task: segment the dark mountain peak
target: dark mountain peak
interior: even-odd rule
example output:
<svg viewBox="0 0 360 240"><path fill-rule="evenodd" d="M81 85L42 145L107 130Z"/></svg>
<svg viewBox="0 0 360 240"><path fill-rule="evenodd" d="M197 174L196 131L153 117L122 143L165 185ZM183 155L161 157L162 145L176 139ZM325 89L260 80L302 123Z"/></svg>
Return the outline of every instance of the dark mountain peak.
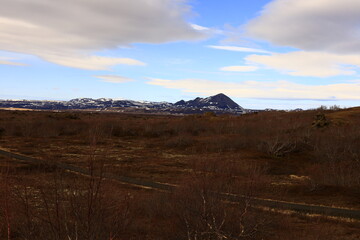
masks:
<svg viewBox="0 0 360 240"><path fill-rule="evenodd" d="M222 93L218 93L220 94L217 94L211 97L224 97L229 98L229 97Z"/></svg>
<svg viewBox="0 0 360 240"><path fill-rule="evenodd" d="M205 102L211 102L215 103L217 107L224 109L229 108L227 109L231 109L242 108L230 98L224 94L222 93L215 95L204 99Z"/></svg>
<svg viewBox="0 0 360 240"><path fill-rule="evenodd" d="M233 105L236 104L238 106L233 100L224 94L222 93L218 94L213 96L211 96L207 98L204 99L209 99L213 101L221 102L225 102L230 103Z"/></svg>
<svg viewBox="0 0 360 240"><path fill-rule="evenodd" d="M189 108L205 108L213 110L222 110L229 109L227 110L234 109L242 109L242 107L241 107L231 99L229 97L222 93L216 95L205 98L200 98L198 97L193 100L186 101L182 100L174 104L178 106Z"/></svg>

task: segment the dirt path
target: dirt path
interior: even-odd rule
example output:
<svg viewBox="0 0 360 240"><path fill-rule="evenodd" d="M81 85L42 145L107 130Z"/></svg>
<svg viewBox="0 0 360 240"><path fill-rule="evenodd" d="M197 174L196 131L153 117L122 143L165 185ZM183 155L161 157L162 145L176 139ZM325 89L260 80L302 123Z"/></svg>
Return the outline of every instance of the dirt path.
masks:
<svg viewBox="0 0 360 240"><path fill-rule="evenodd" d="M262 207L280 210L288 210L303 213L324 215L325 216L340 217L360 220L360 210L340 208L306 204L297 203L258 198L254 197L250 199L252 205ZM104 178L117 181L123 184L131 185L136 187L156 190L165 191L173 191L177 186L170 184L143 180L107 173L103 173ZM4 149L0 149L0 155L19 160L30 164L49 165L49 162L39 159L30 157L20 154L11 152ZM78 174L90 175L90 172L86 169L64 163L56 162L51 164L58 168ZM245 196L222 193L216 193L222 198L227 201L234 202L234 203L242 201L246 198Z"/></svg>

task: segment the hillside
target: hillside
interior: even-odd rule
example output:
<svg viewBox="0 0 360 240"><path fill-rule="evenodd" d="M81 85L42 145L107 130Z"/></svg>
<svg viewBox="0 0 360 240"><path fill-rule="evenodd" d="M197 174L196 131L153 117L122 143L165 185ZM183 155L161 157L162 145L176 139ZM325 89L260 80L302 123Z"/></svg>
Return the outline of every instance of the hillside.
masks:
<svg viewBox="0 0 360 240"><path fill-rule="evenodd" d="M220 94L204 98L198 98L186 102L182 100L176 103L160 102L137 101L129 100L116 100L105 98L96 99L88 98L79 98L66 101L47 101L25 100L0 100L0 108L18 108L42 110L84 110L88 109L107 110L115 110L120 109L124 111L150 112L155 113L180 113L185 114L202 113L208 111L219 113L226 113L241 114L245 112L245 110L224 94Z"/></svg>

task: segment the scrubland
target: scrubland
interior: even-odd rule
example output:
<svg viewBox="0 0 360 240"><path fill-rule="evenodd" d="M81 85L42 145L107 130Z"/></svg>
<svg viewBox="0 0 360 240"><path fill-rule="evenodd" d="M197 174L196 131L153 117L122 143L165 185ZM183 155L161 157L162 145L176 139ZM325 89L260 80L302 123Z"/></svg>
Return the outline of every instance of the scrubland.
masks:
<svg viewBox="0 0 360 240"><path fill-rule="evenodd" d="M273 111L239 116L210 114L181 116L131 114L104 112L46 112L0 111L0 147L5 150L45 160L46 164L25 163L9 157L0 156L0 239L175 239L200 240L217 239L360 239L360 222L353 220L312 216L291 212L277 211L254 206L251 201L252 197L353 209L360 209L360 108L339 110L316 110L296 112ZM106 179L104 173L172 184L177 186L173 193L141 188ZM90 174L85 176L62 170L54 166L54 162L62 162L87 169ZM245 195L244 200L236 204L223 201L213 192L223 192Z"/></svg>

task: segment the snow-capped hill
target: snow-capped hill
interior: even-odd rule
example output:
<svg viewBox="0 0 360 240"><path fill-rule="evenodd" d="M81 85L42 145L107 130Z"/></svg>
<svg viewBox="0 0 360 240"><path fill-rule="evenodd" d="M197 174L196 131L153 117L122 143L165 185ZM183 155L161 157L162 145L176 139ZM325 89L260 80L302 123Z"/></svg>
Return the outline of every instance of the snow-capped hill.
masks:
<svg viewBox="0 0 360 240"><path fill-rule="evenodd" d="M245 113L245 110L224 94L217 94L217 95L205 98L195 98L194 100L186 101L182 100L174 104L167 102L134 101L132 100L115 100L107 98L91 99L93 98L78 98L67 101L49 101L27 100L0 100L0 108L20 108L44 110L49 110L92 109L108 110L121 109L125 111L130 110L153 112L184 114L193 113L200 113L208 111L219 113L225 112L239 114Z"/></svg>

